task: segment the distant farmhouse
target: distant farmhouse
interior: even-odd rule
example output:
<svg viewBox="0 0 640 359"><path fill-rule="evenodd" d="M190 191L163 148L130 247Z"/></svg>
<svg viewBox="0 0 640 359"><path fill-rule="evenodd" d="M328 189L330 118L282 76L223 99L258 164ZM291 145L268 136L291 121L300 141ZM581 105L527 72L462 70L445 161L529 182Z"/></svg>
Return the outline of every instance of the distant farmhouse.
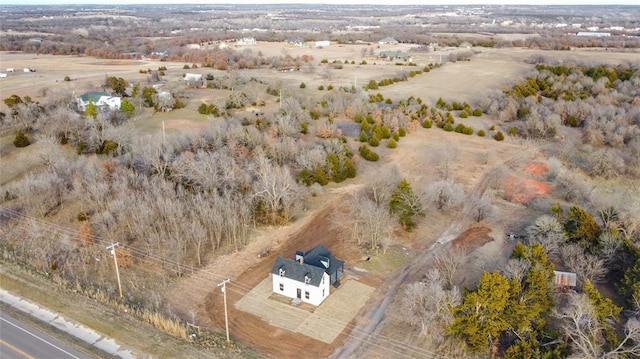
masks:
<svg viewBox="0 0 640 359"><path fill-rule="evenodd" d="M89 92L77 98L77 105L80 110L85 111L87 106L91 101L98 108L102 110L119 110L121 103L121 97L113 96L106 92Z"/></svg>
<svg viewBox="0 0 640 359"><path fill-rule="evenodd" d="M296 37L294 38L289 38L285 40L285 42L288 46L297 47L308 47L308 44L302 38Z"/></svg>
<svg viewBox="0 0 640 359"><path fill-rule="evenodd" d="M395 38L391 37L386 37L382 39L377 43L381 45L398 44L398 42Z"/></svg>
<svg viewBox="0 0 640 359"><path fill-rule="evenodd" d="M585 32L577 32L577 34L575 35L582 37L607 37L611 36L611 33L607 32L596 32L589 31Z"/></svg>
<svg viewBox="0 0 640 359"><path fill-rule="evenodd" d="M296 252L295 259L278 257L271 271L272 279L273 292L293 299L294 303L304 302L317 306L321 304L330 294L330 286L339 284L339 279L342 275L344 271L344 262L332 255L324 245L320 244L307 252Z"/></svg>
<svg viewBox="0 0 640 359"><path fill-rule="evenodd" d="M322 48L329 47L330 45L330 41L326 40L322 40L320 41L316 41L315 46L317 48Z"/></svg>
<svg viewBox="0 0 640 359"><path fill-rule="evenodd" d="M256 39L252 37L244 37L242 38L237 40L237 45L256 45L257 43Z"/></svg>
<svg viewBox="0 0 640 359"><path fill-rule="evenodd" d="M401 60L412 61L412 56L408 53L407 53L400 51L387 50L385 51L381 51L379 55L380 58L386 59L390 61L395 60Z"/></svg>

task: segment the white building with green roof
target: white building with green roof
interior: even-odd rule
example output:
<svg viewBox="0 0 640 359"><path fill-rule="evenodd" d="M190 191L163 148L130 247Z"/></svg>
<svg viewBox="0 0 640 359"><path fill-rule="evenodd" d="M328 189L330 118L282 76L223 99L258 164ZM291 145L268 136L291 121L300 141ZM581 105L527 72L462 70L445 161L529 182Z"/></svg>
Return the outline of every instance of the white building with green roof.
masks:
<svg viewBox="0 0 640 359"><path fill-rule="evenodd" d="M118 110L120 109L121 101L121 97L115 96L103 91L104 92L92 92L86 93L81 96L77 98L77 105L80 110L84 111L91 101L97 107L101 109Z"/></svg>

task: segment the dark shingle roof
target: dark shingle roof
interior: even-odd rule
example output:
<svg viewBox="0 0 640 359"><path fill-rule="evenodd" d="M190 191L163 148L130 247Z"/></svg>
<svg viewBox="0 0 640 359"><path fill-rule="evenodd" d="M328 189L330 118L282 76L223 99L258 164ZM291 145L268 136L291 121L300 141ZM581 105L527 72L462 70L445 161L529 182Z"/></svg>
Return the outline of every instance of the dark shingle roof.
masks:
<svg viewBox="0 0 640 359"><path fill-rule="evenodd" d="M272 269L271 273L274 274L279 275L280 269L284 270L283 276L300 282L305 282L305 276L309 278L309 284L318 287L320 284L325 271L321 268L308 264L299 262L293 259L278 257Z"/></svg>
<svg viewBox="0 0 640 359"><path fill-rule="evenodd" d="M338 259L334 256L329 251L324 245L320 244L303 254L299 252L303 257L303 263L293 259L278 257L270 273L279 275L281 269L285 270L284 277L304 282L306 276L310 278L310 284L318 287L322 279L323 273L331 275L344 265L344 261Z"/></svg>
<svg viewBox="0 0 640 359"><path fill-rule="evenodd" d="M304 256L304 262L311 265L322 268L330 275L335 272L338 268L344 264L344 261L339 260L334 256L329 251L324 245L320 244L303 254ZM328 268L324 263L328 263L329 264Z"/></svg>

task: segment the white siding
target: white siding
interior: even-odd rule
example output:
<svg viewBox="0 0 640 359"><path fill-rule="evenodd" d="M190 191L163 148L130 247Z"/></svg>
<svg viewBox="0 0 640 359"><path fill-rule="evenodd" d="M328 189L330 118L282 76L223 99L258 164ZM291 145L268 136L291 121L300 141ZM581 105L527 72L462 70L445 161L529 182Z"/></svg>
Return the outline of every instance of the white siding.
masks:
<svg viewBox="0 0 640 359"><path fill-rule="evenodd" d="M324 273L322 281L318 287L300 282L284 277L282 277L277 274L272 274L272 289L274 293L277 293L293 299L297 297L297 289L301 289L301 301L317 306L321 304L328 296L330 292L330 281L328 273ZM309 299L305 299L305 292L309 291ZM280 290L281 283L283 286L283 291Z"/></svg>

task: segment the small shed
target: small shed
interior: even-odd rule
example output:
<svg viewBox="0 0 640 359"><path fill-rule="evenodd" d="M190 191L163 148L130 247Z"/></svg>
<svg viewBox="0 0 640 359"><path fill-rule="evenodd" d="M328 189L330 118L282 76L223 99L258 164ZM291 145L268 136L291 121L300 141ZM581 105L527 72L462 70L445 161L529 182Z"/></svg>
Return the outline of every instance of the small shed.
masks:
<svg viewBox="0 0 640 359"><path fill-rule="evenodd" d="M563 288L571 288L576 287L577 283L577 277L576 273L558 271L554 271L554 283L556 287Z"/></svg>

